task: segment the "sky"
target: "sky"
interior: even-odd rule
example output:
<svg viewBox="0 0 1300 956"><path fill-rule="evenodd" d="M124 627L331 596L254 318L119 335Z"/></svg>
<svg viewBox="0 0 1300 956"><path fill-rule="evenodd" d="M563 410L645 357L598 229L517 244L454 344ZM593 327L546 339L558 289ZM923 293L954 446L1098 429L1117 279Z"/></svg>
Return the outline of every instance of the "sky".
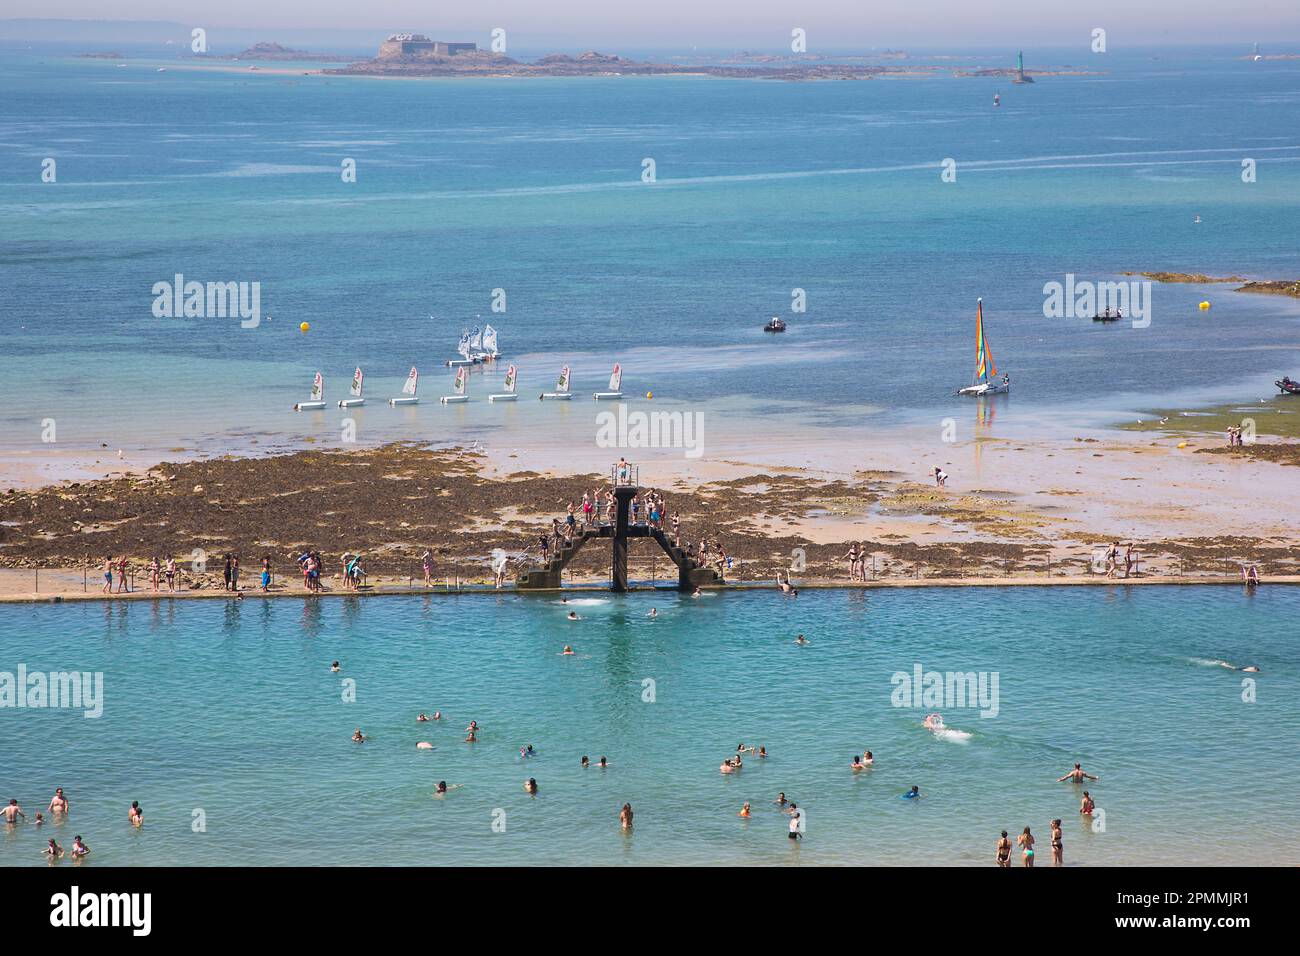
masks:
<svg viewBox="0 0 1300 956"><path fill-rule="evenodd" d="M1300 3L1295 0L1253 0L1228 4L1220 0L464 0L438 3L424 0L55 0L0 0L0 17L108 20L159 20L206 27L265 30L270 40L276 28L346 29L386 34L400 29L443 39L484 41L494 27L506 29L512 45L533 47L560 40L564 46L661 46L675 48L788 48L793 27L806 30L809 53L822 49L902 47L908 43L967 48L1035 44L1054 47L1087 46L1094 28L1106 29L1109 45L1271 43L1300 38Z"/></svg>

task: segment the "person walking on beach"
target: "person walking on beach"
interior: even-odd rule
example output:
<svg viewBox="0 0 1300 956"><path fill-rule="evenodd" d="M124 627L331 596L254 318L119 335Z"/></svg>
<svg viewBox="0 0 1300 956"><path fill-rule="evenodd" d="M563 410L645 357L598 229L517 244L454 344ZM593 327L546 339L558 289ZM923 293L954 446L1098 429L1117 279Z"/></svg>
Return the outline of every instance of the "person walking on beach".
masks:
<svg viewBox="0 0 1300 956"><path fill-rule="evenodd" d="M1030 827L1026 826L1023 832L1018 838L1017 842L1023 852L1023 865L1027 868L1032 868L1034 864L1034 850L1033 848L1035 840L1031 832Z"/></svg>
<svg viewBox="0 0 1300 956"><path fill-rule="evenodd" d="M948 475L938 466L934 466L934 475L936 487L942 488L945 487Z"/></svg>
<svg viewBox="0 0 1300 956"><path fill-rule="evenodd" d="M113 562L112 557L110 556L105 559L103 570L103 574L105 582L101 592L112 594Z"/></svg>
<svg viewBox="0 0 1300 956"><path fill-rule="evenodd" d="M1002 830L1000 839L997 844L996 853L996 861L998 866L1002 868L1010 868L1010 857L1012 846L1006 830Z"/></svg>
<svg viewBox="0 0 1300 956"><path fill-rule="evenodd" d="M1126 548L1124 558L1125 565L1124 578L1128 578L1133 572L1134 566L1136 562L1136 555L1134 549L1133 543L1129 542Z"/></svg>
<svg viewBox="0 0 1300 956"><path fill-rule="evenodd" d="M1114 578L1117 571L1119 553L1118 542L1112 542L1106 554L1106 578Z"/></svg>

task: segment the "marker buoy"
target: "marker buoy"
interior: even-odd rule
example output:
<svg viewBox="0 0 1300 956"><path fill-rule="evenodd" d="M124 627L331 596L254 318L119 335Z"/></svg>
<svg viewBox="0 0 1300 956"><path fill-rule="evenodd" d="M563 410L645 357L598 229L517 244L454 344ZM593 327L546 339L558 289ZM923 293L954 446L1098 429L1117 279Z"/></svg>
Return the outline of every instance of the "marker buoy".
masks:
<svg viewBox="0 0 1300 956"><path fill-rule="evenodd" d="M310 328L310 324L304 321L300 325L300 331L304 333L308 332Z"/></svg>
<svg viewBox="0 0 1300 956"><path fill-rule="evenodd" d="M653 393L651 392L647 392L646 394L646 398L648 399L652 399L653 397Z"/></svg>
<svg viewBox="0 0 1300 956"><path fill-rule="evenodd" d="M1209 301L1201 301L1198 308L1202 311L1206 311L1210 309L1211 305Z"/></svg>

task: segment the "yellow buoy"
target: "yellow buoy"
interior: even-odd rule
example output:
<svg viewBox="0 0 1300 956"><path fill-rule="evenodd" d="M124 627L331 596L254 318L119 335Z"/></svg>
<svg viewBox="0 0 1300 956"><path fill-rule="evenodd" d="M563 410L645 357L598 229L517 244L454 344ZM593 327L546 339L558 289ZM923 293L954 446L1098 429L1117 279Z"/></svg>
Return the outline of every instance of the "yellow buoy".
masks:
<svg viewBox="0 0 1300 956"><path fill-rule="evenodd" d="M646 398L648 399L652 399L653 397L653 393L651 392L647 392L646 394Z"/></svg>
<svg viewBox="0 0 1300 956"><path fill-rule="evenodd" d="M1185 441L1178 443L1177 448L1183 448L1187 447L1188 443Z"/></svg>
<svg viewBox="0 0 1300 956"><path fill-rule="evenodd" d="M310 328L310 324L304 321L300 325L300 331L304 333L308 332Z"/></svg>
<svg viewBox="0 0 1300 956"><path fill-rule="evenodd" d="M1199 305L1200 310L1205 311L1210 309L1210 305L1209 301L1202 301Z"/></svg>

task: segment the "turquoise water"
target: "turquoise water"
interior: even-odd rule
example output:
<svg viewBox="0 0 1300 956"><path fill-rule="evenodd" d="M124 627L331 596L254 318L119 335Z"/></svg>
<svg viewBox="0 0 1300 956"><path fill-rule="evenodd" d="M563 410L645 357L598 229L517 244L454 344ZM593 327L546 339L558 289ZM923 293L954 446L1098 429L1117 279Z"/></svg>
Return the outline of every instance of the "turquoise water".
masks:
<svg viewBox="0 0 1300 956"><path fill-rule="evenodd" d="M426 396L443 392L448 359L461 326L491 319L528 395L551 384L562 362L573 364L575 392L602 387L612 360L623 360L627 391L687 405L729 395L744 410L716 415L710 433L743 433L754 417L776 413L787 428L817 423L824 402L839 408L837 423L869 426L955 412L952 391L971 376L974 300L983 295L995 357L1018 384L999 427L1046 415L1057 423L1158 401L1258 397L1300 361L1300 309L1293 301L1184 286L1156 286L1150 329L1044 318L1042 285L1070 274L1101 281L1125 270L1163 269L1292 278L1300 235L1300 63L1243 63L1228 50L1063 56L1104 76L1047 78L1028 88L977 78L800 84L689 78L416 81L191 71L181 65L7 56L0 65L0 265L7 353L0 450L31 449L51 416L66 446L243 448L246 441L336 440L337 415L291 416L319 368L334 400L359 363L376 398L395 394L412 363L422 368ZM503 442L549 424L568 442L595 440L590 415L558 423L552 406L506 412L480 401L464 408L370 409L359 416L360 439L480 437ZM247 331L228 319L154 319L151 286L178 273L202 281L260 281L265 323ZM793 326L778 343L758 327L778 312ZM790 315L791 289L807 290L808 313ZM58 183L39 182L42 158L58 160ZM1240 160L1258 159L1258 182L1241 182ZM939 162L957 159L957 183L940 182ZM478 398L499 382L500 370L470 385ZM643 158L656 160L658 183L640 182ZM341 182L340 163L355 158L358 182ZM507 312L490 312L495 288L507 290ZM1208 316L1194 307L1207 294L1215 301Z"/></svg>
<svg viewBox="0 0 1300 956"><path fill-rule="evenodd" d="M1048 822L1062 817L1067 864L1296 864L1300 825L1292 778L1300 685L1293 644L1300 589L1267 586L1251 597L1232 587L996 588L805 592L795 603L771 593L732 593L693 599L672 594L571 595L582 620L571 624L556 598L484 595L8 606L0 615L0 668L103 670L106 708L98 720L68 710L0 710L0 798L18 797L30 816L62 785L72 802L70 823L0 831L0 865L39 865L43 839L83 834L95 865L122 864L989 864L999 830L1032 827L1047 858ZM965 743L937 739L920 726L926 711L891 706L891 674L923 669L998 672L999 713L985 720L974 709L944 708L947 725L973 734ZM1102 779L1089 787L1106 816L1105 832L1092 832L1076 816L1080 788L1054 781L1077 760ZM807 837L793 848L772 801L781 790L807 810ZM771 756L725 778L717 766L739 741L765 745ZM1260 665L1257 703L1242 702L1241 675L1212 663ZM875 769L855 776L849 759L867 748L877 757ZM637 812L634 834L620 833L617 811L626 800ZM145 829L133 832L124 819L131 799L146 810ZM579 769L582 754L609 756L609 770ZM464 786L441 800L430 795L439 779ZM460 742L471 718L482 726L479 744ZM442 709L442 724L416 724L415 714ZM341 679L356 680L356 702L342 702ZM206 833L190 829L195 807L206 812ZM361 746L348 739L358 725L374 738ZM915 803L898 799L914 783L925 796ZM520 789L530 775L541 785L536 799ZM517 748L532 743L540 755L523 763ZM735 816L745 800L755 809L748 822ZM654 702L643 701L644 680L654 680Z"/></svg>

